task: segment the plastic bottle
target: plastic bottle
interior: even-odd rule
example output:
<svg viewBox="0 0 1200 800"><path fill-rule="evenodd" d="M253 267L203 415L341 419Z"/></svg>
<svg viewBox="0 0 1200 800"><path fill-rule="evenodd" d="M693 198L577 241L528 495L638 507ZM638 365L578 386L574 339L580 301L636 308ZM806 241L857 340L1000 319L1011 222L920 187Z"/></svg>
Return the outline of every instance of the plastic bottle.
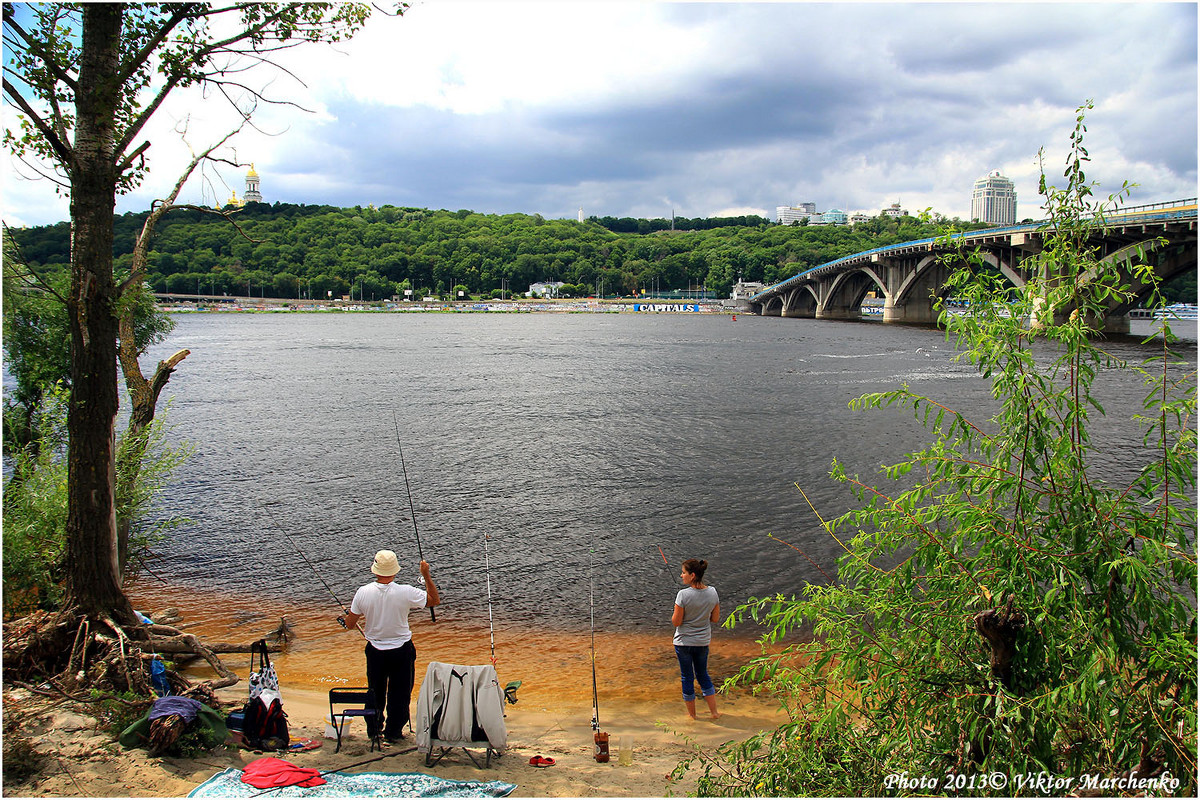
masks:
<svg viewBox="0 0 1200 800"><path fill-rule="evenodd" d="M608 732L598 731L594 734L595 748L595 761L606 764L609 760L609 736Z"/></svg>
<svg viewBox="0 0 1200 800"><path fill-rule="evenodd" d="M633 750L634 744L632 735L622 735L619 739L619 757L618 762L620 766L631 766L633 762Z"/></svg>

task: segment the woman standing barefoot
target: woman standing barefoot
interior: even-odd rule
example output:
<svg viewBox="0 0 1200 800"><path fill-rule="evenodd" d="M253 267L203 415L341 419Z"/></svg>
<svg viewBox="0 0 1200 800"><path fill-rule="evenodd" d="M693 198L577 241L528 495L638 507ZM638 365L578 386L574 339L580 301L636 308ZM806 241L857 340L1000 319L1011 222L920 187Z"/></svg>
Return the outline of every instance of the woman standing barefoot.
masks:
<svg viewBox="0 0 1200 800"><path fill-rule="evenodd" d="M708 564L704 560L690 559L683 562L680 577L685 586L676 596L672 622L675 627L674 644L680 667L683 697L689 716L696 719L695 697L693 681L698 681L713 720L721 717L716 708L715 688L707 670L707 664L711 634L711 624L719 622L719 599L716 589L702 582Z"/></svg>

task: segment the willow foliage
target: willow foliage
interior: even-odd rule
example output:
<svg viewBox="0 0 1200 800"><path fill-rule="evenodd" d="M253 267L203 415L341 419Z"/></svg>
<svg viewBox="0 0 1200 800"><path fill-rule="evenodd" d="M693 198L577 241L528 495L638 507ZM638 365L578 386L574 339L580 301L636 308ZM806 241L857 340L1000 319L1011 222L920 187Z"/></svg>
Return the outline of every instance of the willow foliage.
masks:
<svg viewBox="0 0 1200 800"><path fill-rule="evenodd" d="M1061 189L1040 181L1048 218L1041 252L1025 263L1033 277L1015 293L970 253L952 281L951 294L969 301L970 313L941 316L961 352L991 383L999 412L981 422L905 388L858 397L852 408L908 407L932 434L931 444L883 472L900 490L867 485L834 464L832 476L855 487L863 504L825 526L845 546L833 583L808 586L803 597L754 599L737 609L726 624L752 619L767 626L766 644L809 624L813 640L761 658L730 681L767 687L781 696L792 720L781 728L709 753L700 751L678 771L698 768L700 794L765 795L1059 795L1087 787L1108 794L1196 795L1197 787L1196 467L1195 368L1172 353L1172 333L1164 330L1162 355L1137 365L1108 357L1094 327L1110 300L1156 284L1152 267L1138 261L1117 265L1098 257L1088 238L1130 190L1097 202L1083 172L1089 157L1083 145L1086 104L1079 112ZM1145 427L1144 459L1131 483L1115 485L1097 475L1089 424L1106 412L1092 390L1098 375L1107 370L1135 370L1146 380L1145 407L1133 417Z"/></svg>

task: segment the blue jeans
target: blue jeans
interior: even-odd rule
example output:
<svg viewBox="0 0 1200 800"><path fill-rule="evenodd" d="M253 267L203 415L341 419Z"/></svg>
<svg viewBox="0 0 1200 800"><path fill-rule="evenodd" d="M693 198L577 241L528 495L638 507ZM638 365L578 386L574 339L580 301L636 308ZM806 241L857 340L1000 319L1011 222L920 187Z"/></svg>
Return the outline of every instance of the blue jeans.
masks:
<svg viewBox="0 0 1200 800"><path fill-rule="evenodd" d="M709 646L688 646L674 645L680 667L683 696L684 701L695 701L693 681L698 681L704 697L715 694L716 690L707 670L707 663L709 651Z"/></svg>

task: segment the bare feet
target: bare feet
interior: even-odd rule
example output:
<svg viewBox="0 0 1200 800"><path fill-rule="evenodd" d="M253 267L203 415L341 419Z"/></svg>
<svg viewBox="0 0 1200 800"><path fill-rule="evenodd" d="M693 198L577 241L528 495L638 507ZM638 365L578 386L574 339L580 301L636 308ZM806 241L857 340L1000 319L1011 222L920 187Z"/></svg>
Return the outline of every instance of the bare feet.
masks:
<svg viewBox="0 0 1200 800"><path fill-rule="evenodd" d="M723 714L717 713L713 713L710 718L715 721L721 718Z"/></svg>

